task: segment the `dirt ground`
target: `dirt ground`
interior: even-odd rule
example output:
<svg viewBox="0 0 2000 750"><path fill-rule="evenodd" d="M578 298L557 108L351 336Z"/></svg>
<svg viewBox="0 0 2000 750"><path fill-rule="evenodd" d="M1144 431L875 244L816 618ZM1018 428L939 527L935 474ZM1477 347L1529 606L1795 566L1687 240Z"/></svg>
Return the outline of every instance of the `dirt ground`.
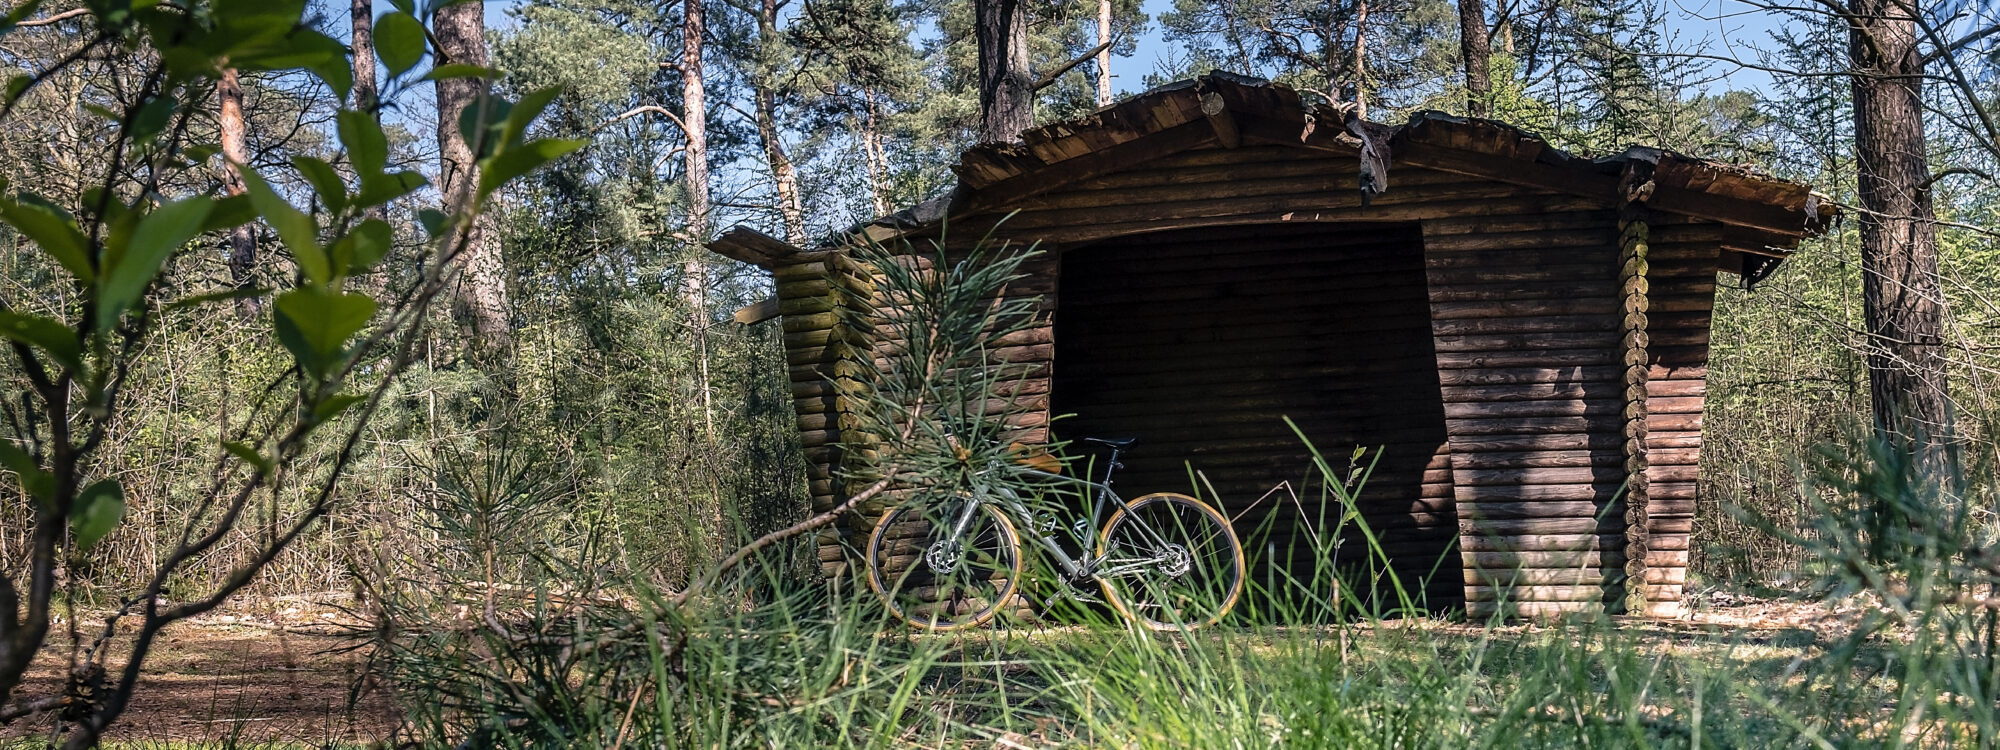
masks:
<svg viewBox="0 0 2000 750"><path fill-rule="evenodd" d="M354 623L326 598L291 597L239 607L229 613L185 622L169 630L151 657L133 705L109 735L111 746L154 748L196 746L367 747L385 745L397 722L389 698L377 680L365 675L366 650L347 650L355 642L338 634ZM1693 597L1691 614L1679 620L1627 624L1664 647L1681 648L1745 637L1754 649L1759 643L1789 658L1847 632L1860 608L1711 591ZM67 639L59 636L35 667L21 696L47 695L59 689L67 652ZM0 748L48 732L51 721L23 721L0 730ZM1481 626L1431 623L1434 632L1476 634ZM103 617L97 614L82 619L87 637ZM1739 645L1730 650L1737 659L1750 655ZM1513 625L1507 629L1542 627L1533 622Z"/></svg>
<svg viewBox="0 0 2000 750"><path fill-rule="evenodd" d="M339 634L352 623L337 609L314 597L287 597L181 623L167 630L149 657L133 702L106 738L113 747L130 743L151 747L216 744L277 744L289 747L365 747L383 742L392 732L396 720L387 695L375 679L363 676L367 650L347 650L356 642ZM48 696L60 690L69 647L65 624L56 624L49 649L36 662L18 696ZM0 729L0 746L45 735L54 724L51 717L37 722L21 721ZM87 640L101 630L103 613L79 613L80 631ZM121 638L111 652L122 655L130 640Z"/></svg>

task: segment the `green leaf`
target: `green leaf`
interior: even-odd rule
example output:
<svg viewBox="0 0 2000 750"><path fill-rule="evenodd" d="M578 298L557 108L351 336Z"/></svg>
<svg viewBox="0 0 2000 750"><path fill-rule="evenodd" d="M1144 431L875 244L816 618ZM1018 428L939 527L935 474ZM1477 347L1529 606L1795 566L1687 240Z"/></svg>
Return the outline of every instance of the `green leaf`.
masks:
<svg viewBox="0 0 2000 750"><path fill-rule="evenodd" d="M45 507L52 501L55 490L55 483L53 474L41 468L30 454L18 447L12 440L0 439L0 465L16 474L24 492L41 502Z"/></svg>
<svg viewBox="0 0 2000 750"><path fill-rule="evenodd" d="M458 123L461 135L468 147L473 150L475 158L484 158L498 150L503 141L501 135L512 104L498 97L488 94L478 97L461 111Z"/></svg>
<svg viewBox="0 0 2000 750"><path fill-rule="evenodd" d="M105 479L91 484L79 493L72 508L70 522L79 549L88 550L116 527L123 517L126 507L121 487L116 479Z"/></svg>
<svg viewBox="0 0 2000 750"><path fill-rule="evenodd" d="M424 76L419 80L426 81L435 81L462 78L474 78L493 79L499 77L499 72L493 68L461 63L450 63L434 67Z"/></svg>
<svg viewBox="0 0 2000 750"><path fill-rule="evenodd" d="M79 375L83 374L83 353L75 332L56 320L44 317L0 311L0 337L43 350L58 365L64 369Z"/></svg>
<svg viewBox="0 0 2000 750"><path fill-rule="evenodd" d="M115 326L120 316L136 302L158 274L168 257L199 233L215 202L206 196L196 196L162 206L141 219L127 246L115 261L109 261L100 279L96 312L98 331L109 331Z"/></svg>
<svg viewBox="0 0 2000 750"><path fill-rule="evenodd" d="M275 463L262 455L255 449L241 442L226 441L222 443L223 448L257 470L266 474L272 473L275 468Z"/></svg>
<svg viewBox="0 0 2000 750"><path fill-rule="evenodd" d="M256 209L252 203L250 196L246 193L219 199L214 202L213 209L202 226L202 232L218 231L232 228L255 221L257 217Z"/></svg>
<svg viewBox="0 0 2000 750"><path fill-rule="evenodd" d="M377 206L402 197L424 186L428 182L422 175L414 171L406 170L388 174L378 173L372 174L362 173L360 189L354 199L354 205L365 208Z"/></svg>
<svg viewBox="0 0 2000 750"><path fill-rule="evenodd" d="M244 165L237 165L253 206L277 232L280 238L291 251L302 272L316 284L329 284L333 279L333 270L318 239L318 225L312 217L292 206L253 170Z"/></svg>
<svg viewBox="0 0 2000 750"><path fill-rule="evenodd" d="M348 339L365 326L376 310L376 302L363 294L331 292L317 287L299 287L279 296L275 305L275 327L278 338L294 355L306 372L324 376L339 364Z"/></svg>
<svg viewBox="0 0 2000 750"><path fill-rule="evenodd" d="M374 38L377 56L381 59L391 78L399 76L414 67L422 58L426 49L425 31L421 21L409 13L397 11L385 14L376 21Z"/></svg>
<svg viewBox="0 0 2000 750"><path fill-rule="evenodd" d="M24 73L12 76L7 82L5 89L5 98L9 101L19 98L33 82L33 76Z"/></svg>
<svg viewBox="0 0 2000 750"><path fill-rule="evenodd" d="M404 13L414 15L418 12L413 0L390 0L391 6Z"/></svg>
<svg viewBox="0 0 2000 750"><path fill-rule="evenodd" d="M348 256L348 273L364 273L370 270L386 256L393 243L393 234L391 226L385 221L380 219L369 219L356 225L345 240L352 242L352 251Z"/></svg>
<svg viewBox="0 0 2000 750"><path fill-rule="evenodd" d="M270 289L261 287L248 287L187 297L165 305L164 310L173 311L193 307L213 302L262 297L270 292Z"/></svg>
<svg viewBox="0 0 2000 750"><path fill-rule="evenodd" d="M299 155L293 157L292 162L302 175L312 186L329 213L338 215L347 205L346 184L332 166L321 160L310 156Z"/></svg>
<svg viewBox="0 0 2000 750"><path fill-rule="evenodd" d="M433 241L444 232L448 225L449 217L441 211L429 208L418 210L418 220Z"/></svg>
<svg viewBox="0 0 2000 750"><path fill-rule="evenodd" d="M131 138L134 142L143 143L150 142L165 130L178 106L177 102L170 93L165 93L144 103L135 114L130 131Z"/></svg>
<svg viewBox="0 0 2000 750"><path fill-rule="evenodd" d="M88 242L69 213L24 192L19 201L0 201L0 218L37 244L81 282L90 283L96 274L89 261Z"/></svg>
<svg viewBox="0 0 2000 750"><path fill-rule="evenodd" d="M316 423L322 423L332 419L352 406L367 400L365 396L350 394L341 394L329 397L323 401L314 409L313 418Z"/></svg>
<svg viewBox="0 0 2000 750"><path fill-rule="evenodd" d="M210 143L202 143L188 146L182 149L183 155L190 161L198 164L205 162L221 152L221 148L218 144Z"/></svg>
<svg viewBox="0 0 2000 750"><path fill-rule="evenodd" d="M588 144L586 139L552 139L541 139L509 148L497 155L483 161L480 179L480 191L484 194L489 194L500 186L532 171L559 157L572 152Z"/></svg>
<svg viewBox="0 0 2000 750"><path fill-rule="evenodd" d="M371 173L380 173L386 166L388 155L388 143L380 124L374 117L364 112L353 110L342 110L337 115L337 131L341 142L348 152L350 162L364 178Z"/></svg>
<svg viewBox="0 0 2000 750"><path fill-rule="evenodd" d="M561 92L560 87L547 87L531 91L524 95L508 110L499 142L509 147L523 142L529 125L538 118Z"/></svg>

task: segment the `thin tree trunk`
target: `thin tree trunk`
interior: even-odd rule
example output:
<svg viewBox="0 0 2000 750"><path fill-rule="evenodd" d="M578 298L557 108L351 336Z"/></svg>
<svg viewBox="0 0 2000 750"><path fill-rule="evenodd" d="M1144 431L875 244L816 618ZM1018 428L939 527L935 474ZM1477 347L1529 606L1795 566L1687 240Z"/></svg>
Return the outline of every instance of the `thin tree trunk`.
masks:
<svg viewBox="0 0 2000 750"><path fill-rule="evenodd" d="M462 276L457 287L457 303L477 342L490 349L504 349L512 344L504 261L498 244L491 241L491 221L483 211L476 219L459 223L456 246L464 248L456 261L462 264ZM469 107L486 107L488 93L485 78L463 77L436 81L436 91L442 191L447 212L456 218L469 209L479 178L474 147L463 139L459 126L462 113ZM488 59L483 37L483 1L447 5L436 12L433 29L441 62L487 66Z"/></svg>
<svg viewBox="0 0 2000 750"><path fill-rule="evenodd" d="M352 91L353 107L363 111L374 109L379 95L375 59L372 40L372 0L351 0L352 41L354 82Z"/></svg>
<svg viewBox="0 0 2000 750"><path fill-rule="evenodd" d="M1485 12L1484 0L1458 0L1458 6L1461 31L1461 51L1468 104L1467 113L1475 117L1488 117L1491 113L1491 84L1489 67L1492 52Z"/></svg>
<svg viewBox="0 0 2000 750"><path fill-rule="evenodd" d="M1357 116L1363 119L1367 118L1367 96L1366 41L1365 26L1368 14L1368 5L1366 0L1358 0L1355 24L1355 41L1353 51L1354 89L1354 100Z"/></svg>
<svg viewBox="0 0 2000 750"><path fill-rule="evenodd" d="M1097 55L1096 62L1098 70L1097 91L1097 105L1102 108L1112 103L1112 92L1110 66L1111 53L1108 44L1111 37L1112 23L1112 0L1098 0L1097 43L1101 48Z"/></svg>
<svg viewBox="0 0 2000 750"><path fill-rule="evenodd" d="M1027 51L1025 13L1021 0L975 0L975 30L979 57L978 72L981 112L981 123L977 140L982 143L1018 141L1022 132L1033 126L1033 77Z"/></svg>
<svg viewBox="0 0 2000 750"><path fill-rule="evenodd" d="M799 191L797 170L785 152L775 115L775 93L772 87L771 70L761 70L755 79L755 100L757 127L774 180L787 240L796 245L807 242L801 197ZM768 59L778 41L776 0L762 0L758 19L758 33Z"/></svg>
<svg viewBox="0 0 2000 750"><path fill-rule="evenodd" d="M708 328L708 282L701 244L708 238L711 213L703 56L705 29L704 4L703 0L685 0L684 7L682 58L681 62L683 107L682 118L686 140L684 151L684 181L687 204L687 234L695 245L683 267L683 294L691 315L697 350L698 385L706 436L712 441L714 437L712 399L709 375Z"/></svg>
<svg viewBox="0 0 2000 750"><path fill-rule="evenodd" d="M221 150L227 161L221 174L225 193L232 196L243 194L247 189L237 165L247 165L250 158L247 146L247 127L243 110L244 98L238 71L232 67L224 70L217 86L219 135ZM257 261L257 248L255 222L249 222L233 227L228 236L228 264L232 285L239 290L254 286ZM246 320L256 319L260 312L260 301L249 296L238 301L239 316Z"/></svg>
<svg viewBox="0 0 2000 750"><path fill-rule="evenodd" d="M1878 433L1917 452L1919 469L1935 480L1956 473L1955 459L1949 446L1954 431L1945 360L1941 353L1945 309L1939 281L1935 216L1927 185L1930 174L1921 90L1922 62L1915 23L1901 4L1889 0L1855 0L1849 20L1860 214L1865 322L1871 337L1868 353L1872 407Z"/></svg>
<svg viewBox="0 0 2000 750"><path fill-rule="evenodd" d="M862 136L870 184L872 206L876 216L887 215L890 210L886 189L887 167L878 118L878 111L874 92L864 92L865 102Z"/></svg>

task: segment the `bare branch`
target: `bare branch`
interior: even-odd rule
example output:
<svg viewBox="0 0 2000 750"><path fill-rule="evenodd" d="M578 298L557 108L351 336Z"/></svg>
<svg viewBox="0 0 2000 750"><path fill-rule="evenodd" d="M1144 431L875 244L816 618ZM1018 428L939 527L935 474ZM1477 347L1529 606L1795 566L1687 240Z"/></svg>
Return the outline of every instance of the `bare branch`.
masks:
<svg viewBox="0 0 2000 750"><path fill-rule="evenodd" d="M1108 48L1117 41L1115 37L1093 47L1082 54L1043 76L1032 86L1030 90L1038 91L1055 83L1061 76L1085 62L1097 56L1099 52Z"/></svg>
<svg viewBox="0 0 2000 750"><path fill-rule="evenodd" d="M67 20L89 14L88 8L77 8L68 11L64 11L50 16L38 19L26 20L16 23L15 27L19 28L36 27L52 25Z"/></svg>

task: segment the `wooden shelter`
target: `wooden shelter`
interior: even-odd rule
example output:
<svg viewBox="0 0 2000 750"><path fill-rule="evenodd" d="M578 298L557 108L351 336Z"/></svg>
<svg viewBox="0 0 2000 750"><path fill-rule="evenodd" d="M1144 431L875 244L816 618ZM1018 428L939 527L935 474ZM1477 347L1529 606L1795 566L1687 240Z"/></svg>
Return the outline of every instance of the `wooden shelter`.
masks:
<svg viewBox="0 0 2000 750"><path fill-rule="evenodd" d="M1288 417L1326 453L1380 448L1380 463L1361 498L1367 518L1404 574L1431 573L1430 603L1525 614L1607 608L1670 614L1679 609L1695 506L1711 313L1719 272L1752 284L1835 216L1808 188L1733 166L1643 147L1598 160L1566 155L1538 137L1500 123L1424 113L1399 128L1370 123L1328 106L1307 106L1286 86L1219 73L1149 91L1080 118L1024 132L1022 143L981 145L963 154L951 194L859 227L815 248L799 248L740 227L709 247L772 271L777 299L738 313L741 321L782 318L799 433L810 464L813 506L826 510L845 496L836 470L843 426L832 380L871 365L871 332L847 330L837 306L858 303L855 242L934 238L947 223L953 243L987 233L1043 248L1012 293L1041 296L1044 323L1011 338L996 359L1036 365L1017 393L1034 408L1016 420L1024 441L1047 439L1052 414L1061 434L1138 437L1118 482L1123 493L1190 489L1188 467L1201 471L1245 532L1268 522L1267 550L1311 532L1317 496L1251 501L1310 472L1306 448L1280 418ZM874 516L865 512L820 536L820 561L838 574Z"/></svg>

